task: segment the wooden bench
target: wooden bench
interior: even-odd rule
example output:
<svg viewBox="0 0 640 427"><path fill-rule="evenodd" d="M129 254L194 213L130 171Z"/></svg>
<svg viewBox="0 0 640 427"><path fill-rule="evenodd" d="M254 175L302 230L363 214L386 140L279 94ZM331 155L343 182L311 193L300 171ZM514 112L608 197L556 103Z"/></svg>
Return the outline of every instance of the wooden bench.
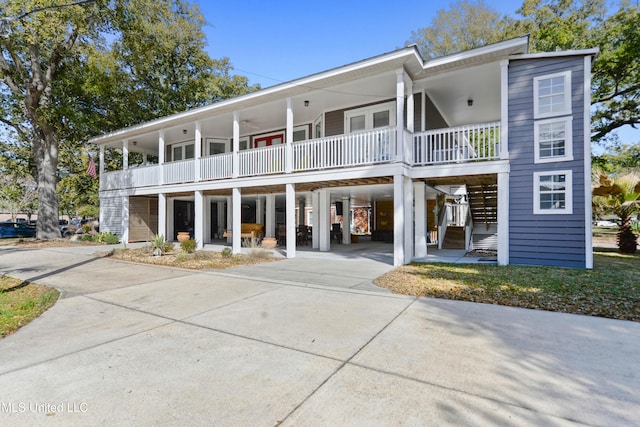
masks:
<svg viewBox="0 0 640 427"><path fill-rule="evenodd" d="M253 238L251 239L258 238L262 234L263 230L263 224L247 223L241 223L241 238ZM225 238L233 236L232 231L225 229L223 235Z"/></svg>

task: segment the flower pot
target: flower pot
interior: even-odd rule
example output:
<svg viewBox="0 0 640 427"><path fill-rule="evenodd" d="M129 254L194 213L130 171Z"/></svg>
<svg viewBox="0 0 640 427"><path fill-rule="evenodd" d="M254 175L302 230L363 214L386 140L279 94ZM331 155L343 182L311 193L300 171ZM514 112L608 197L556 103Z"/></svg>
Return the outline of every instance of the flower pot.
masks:
<svg viewBox="0 0 640 427"><path fill-rule="evenodd" d="M263 238L261 246L265 249L272 249L276 247L277 245L277 240L274 238Z"/></svg>
<svg viewBox="0 0 640 427"><path fill-rule="evenodd" d="M177 237L178 242L180 242L181 243L190 239L190 235L189 232L184 231L182 232L178 232Z"/></svg>

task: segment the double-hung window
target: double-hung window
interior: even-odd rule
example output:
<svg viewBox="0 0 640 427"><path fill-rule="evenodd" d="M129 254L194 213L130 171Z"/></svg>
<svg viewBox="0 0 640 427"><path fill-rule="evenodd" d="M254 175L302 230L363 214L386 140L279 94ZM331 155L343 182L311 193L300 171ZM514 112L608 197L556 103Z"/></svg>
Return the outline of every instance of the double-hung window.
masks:
<svg viewBox="0 0 640 427"><path fill-rule="evenodd" d="M539 120L534 122L535 163L541 163L573 160L572 143L572 119L570 116L554 119Z"/></svg>
<svg viewBox="0 0 640 427"><path fill-rule="evenodd" d="M571 71L542 76L534 78L534 118L538 119L571 114Z"/></svg>
<svg viewBox="0 0 640 427"><path fill-rule="evenodd" d="M572 170L565 170L563 171L541 172L534 173L534 214L572 214Z"/></svg>

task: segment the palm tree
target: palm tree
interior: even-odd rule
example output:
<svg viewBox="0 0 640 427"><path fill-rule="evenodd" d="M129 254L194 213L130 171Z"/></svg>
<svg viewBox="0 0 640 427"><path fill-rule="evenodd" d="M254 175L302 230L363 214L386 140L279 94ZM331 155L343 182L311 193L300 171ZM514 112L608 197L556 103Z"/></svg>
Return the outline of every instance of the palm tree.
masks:
<svg viewBox="0 0 640 427"><path fill-rule="evenodd" d="M593 190L593 198L594 210L603 210L617 215L620 219L617 240L619 252L624 253L635 253L637 249L637 235L634 234L631 225L631 220L634 215L640 212L640 174L636 172L631 172L621 176L612 178L607 177L603 172L596 173L597 176L595 186Z"/></svg>

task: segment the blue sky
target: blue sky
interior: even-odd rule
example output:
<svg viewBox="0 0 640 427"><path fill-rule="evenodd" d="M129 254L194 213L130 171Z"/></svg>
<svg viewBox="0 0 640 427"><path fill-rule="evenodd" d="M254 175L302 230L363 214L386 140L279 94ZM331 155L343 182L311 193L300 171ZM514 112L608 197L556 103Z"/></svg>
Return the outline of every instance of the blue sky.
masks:
<svg viewBox="0 0 640 427"><path fill-rule="evenodd" d="M413 31L429 25L438 9L448 9L452 1L397 0L393 1L329 0L322 2L311 2L284 0L195 0L209 24L204 28L208 42L208 53L214 58L228 57L237 74L248 76L251 83L258 83L265 87L284 82L371 57L403 47ZM503 15L514 15L522 1L485 1ZM619 133L623 143L640 142L640 130L625 129Z"/></svg>

